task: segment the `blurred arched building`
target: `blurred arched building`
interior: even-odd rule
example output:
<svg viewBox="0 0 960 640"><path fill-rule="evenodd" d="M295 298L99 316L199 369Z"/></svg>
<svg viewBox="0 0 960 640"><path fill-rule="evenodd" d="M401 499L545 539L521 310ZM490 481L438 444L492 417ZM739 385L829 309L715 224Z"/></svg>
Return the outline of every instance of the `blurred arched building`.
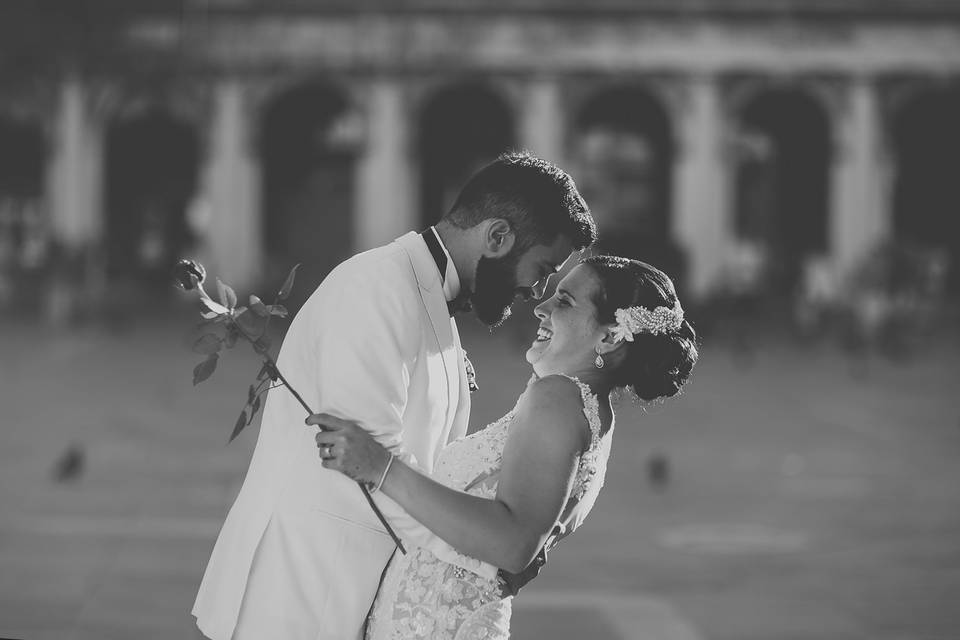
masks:
<svg viewBox="0 0 960 640"><path fill-rule="evenodd" d="M744 256L760 256L770 268L773 285L790 288L812 260L845 274L884 238L897 237L940 248L960 264L960 5L953 0L711 0L696 3L661 0L382 0L110 0L15 2L0 7L0 276L27 272L56 259L90 280L128 277L144 282L162 279L170 263L182 253L199 254L216 273L240 287L278 276L300 261L316 280L342 258L437 220L469 173L508 147L526 147L574 174L601 225L601 247L664 265L696 296L709 295Z"/></svg>

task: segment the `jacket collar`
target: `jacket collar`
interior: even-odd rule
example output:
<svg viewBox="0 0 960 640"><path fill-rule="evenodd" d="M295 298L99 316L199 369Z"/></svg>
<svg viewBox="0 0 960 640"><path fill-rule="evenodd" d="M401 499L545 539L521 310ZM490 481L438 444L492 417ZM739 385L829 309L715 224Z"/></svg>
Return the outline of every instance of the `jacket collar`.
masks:
<svg viewBox="0 0 960 640"><path fill-rule="evenodd" d="M418 232L412 231L395 240L408 255L421 291L421 296L437 340L447 380L447 390L448 402L445 423L448 429L452 422L459 403L461 378L464 367L455 322L450 316L443 290L443 284L436 264L426 244Z"/></svg>
<svg viewBox="0 0 960 640"><path fill-rule="evenodd" d="M440 291L440 301L444 300L442 293L442 280L436 264L426 244L418 232L412 231L395 240L405 251L409 257L418 283L421 288L429 292Z"/></svg>

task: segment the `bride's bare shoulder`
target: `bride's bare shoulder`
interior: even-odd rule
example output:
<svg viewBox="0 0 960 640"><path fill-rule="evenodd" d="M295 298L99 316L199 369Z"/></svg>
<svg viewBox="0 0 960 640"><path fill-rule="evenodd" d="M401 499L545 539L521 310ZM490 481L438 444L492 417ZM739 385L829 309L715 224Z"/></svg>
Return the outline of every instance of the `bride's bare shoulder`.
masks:
<svg viewBox="0 0 960 640"><path fill-rule="evenodd" d="M589 425L584 415L580 389L573 379L560 375L551 375L532 380L518 407L517 417L521 423L539 428L562 429L584 439L589 443Z"/></svg>

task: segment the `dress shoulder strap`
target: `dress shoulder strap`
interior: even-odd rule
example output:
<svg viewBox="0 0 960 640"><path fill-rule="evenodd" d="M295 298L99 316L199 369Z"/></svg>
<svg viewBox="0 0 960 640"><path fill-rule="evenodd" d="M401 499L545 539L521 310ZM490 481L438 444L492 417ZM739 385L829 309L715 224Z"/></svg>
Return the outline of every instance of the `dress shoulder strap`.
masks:
<svg viewBox="0 0 960 640"><path fill-rule="evenodd" d="M583 408L583 414L586 418L591 432L591 440L588 449L581 455L571 497L578 502L583 499L594 478L600 469L602 484L602 475L605 468L605 462L600 460L601 456L601 421L599 413L599 399L590 389L588 385L582 382L577 377L566 376L576 384L580 392Z"/></svg>
<svg viewBox="0 0 960 640"><path fill-rule="evenodd" d="M599 399L591 390L589 386L584 383L574 376L565 376L576 384L580 392L583 409L583 413L588 422L591 433L591 437L590 450L595 450L599 443L601 434L601 421L599 413Z"/></svg>

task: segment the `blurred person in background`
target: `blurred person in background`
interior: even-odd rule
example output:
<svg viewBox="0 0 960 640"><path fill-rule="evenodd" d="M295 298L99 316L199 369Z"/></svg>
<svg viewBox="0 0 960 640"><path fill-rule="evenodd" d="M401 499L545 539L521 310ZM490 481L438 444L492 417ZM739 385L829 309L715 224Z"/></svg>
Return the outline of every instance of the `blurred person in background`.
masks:
<svg viewBox="0 0 960 640"><path fill-rule="evenodd" d="M534 308L540 323L535 340L525 354L534 374L511 411L484 429L448 444L439 454L432 479L405 463L356 423L328 415L313 415L309 421L324 428L315 436L323 466L380 489L458 553L442 559L425 546L416 546L406 555L393 555L369 619L366 640L464 638L508 639L513 598L493 567L521 573L543 548L549 549L584 522L604 482L615 419L611 393L625 388L647 401L673 396L681 390L698 358L695 332L685 317L671 280L660 270L636 260L603 255L584 259L561 280L554 295Z"/></svg>

